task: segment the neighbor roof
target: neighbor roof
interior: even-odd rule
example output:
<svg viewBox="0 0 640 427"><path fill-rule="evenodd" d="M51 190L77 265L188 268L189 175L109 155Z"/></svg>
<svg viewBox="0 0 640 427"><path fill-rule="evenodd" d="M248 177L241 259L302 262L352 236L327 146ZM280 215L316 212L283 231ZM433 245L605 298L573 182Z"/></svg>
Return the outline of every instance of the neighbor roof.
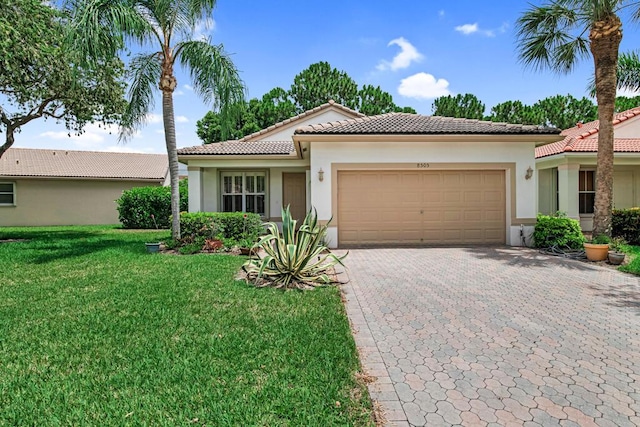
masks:
<svg viewBox="0 0 640 427"><path fill-rule="evenodd" d="M154 154L102 152L40 149L10 148L0 159L0 176L49 177L76 178L113 179L165 180L168 172L168 160L166 155Z"/></svg>
<svg viewBox="0 0 640 427"><path fill-rule="evenodd" d="M429 116L407 113L387 113L379 115L305 126L297 129L295 134L408 134L412 135L429 134L554 134L560 133L560 129L530 125L511 124L470 119L435 116Z"/></svg>
<svg viewBox="0 0 640 427"><path fill-rule="evenodd" d="M550 144L536 148L536 158L540 158L567 152L597 152L598 144L599 121L595 120L584 124L579 124L576 126L562 131L561 135L566 137L563 140ZM640 152L640 138L616 138L614 141L614 152ZM613 125L614 127L629 120L630 119L640 115L640 107L635 108L619 113L614 116Z"/></svg>
<svg viewBox="0 0 640 427"><path fill-rule="evenodd" d="M177 151L181 155L287 155L295 153L296 150L292 141L225 141L227 142L214 143L197 146L183 148Z"/></svg>

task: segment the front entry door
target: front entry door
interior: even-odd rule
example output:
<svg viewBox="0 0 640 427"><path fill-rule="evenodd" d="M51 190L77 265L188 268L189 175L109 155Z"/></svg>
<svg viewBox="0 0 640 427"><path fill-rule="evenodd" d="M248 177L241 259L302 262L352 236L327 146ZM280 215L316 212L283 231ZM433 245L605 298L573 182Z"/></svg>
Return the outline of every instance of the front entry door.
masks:
<svg viewBox="0 0 640 427"><path fill-rule="evenodd" d="M303 220L306 214L306 172L300 173L283 173L283 209L289 204L291 214L294 219L301 221Z"/></svg>

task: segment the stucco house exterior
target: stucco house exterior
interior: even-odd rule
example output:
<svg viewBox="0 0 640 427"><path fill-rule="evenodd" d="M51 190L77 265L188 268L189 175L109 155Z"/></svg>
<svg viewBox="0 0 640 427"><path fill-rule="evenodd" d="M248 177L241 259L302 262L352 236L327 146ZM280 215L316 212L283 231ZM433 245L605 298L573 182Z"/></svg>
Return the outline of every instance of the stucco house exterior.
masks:
<svg viewBox="0 0 640 427"><path fill-rule="evenodd" d="M558 129L401 113L366 116L331 101L309 111L238 140L178 149L179 161L189 166L189 211L243 211L260 213L264 219L279 222L281 207L290 205L294 216L301 218L308 209L316 208L320 222L330 222L328 237L330 247L381 245L420 245L521 244L521 225L530 234L538 210L534 152L536 146L559 141Z"/></svg>
<svg viewBox="0 0 640 427"><path fill-rule="evenodd" d="M597 161L597 152L599 121L595 120L562 131L563 140L536 148L536 165L539 185L538 196L539 209L541 213L550 214L559 211L565 212L569 217L579 220L583 231L588 232L592 230L595 192L595 173ZM614 208L627 208L640 206L640 107L617 114L614 118L614 174L613 183Z"/></svg>
<svg viewBox="0 0 640 427"><path fill-rule="evenodd" d="M137 186L168 185L168 161L166 155L59 150L10 148L0 159L0 226L84 225L101 224L115 224L119 223L115 200L125 191Z"/></svg>

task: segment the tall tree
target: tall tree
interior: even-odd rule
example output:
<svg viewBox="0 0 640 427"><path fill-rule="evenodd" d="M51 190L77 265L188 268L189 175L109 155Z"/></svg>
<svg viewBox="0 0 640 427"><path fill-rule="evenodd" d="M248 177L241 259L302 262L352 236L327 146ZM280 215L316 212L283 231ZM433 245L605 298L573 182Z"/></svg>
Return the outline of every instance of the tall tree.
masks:
<svg viewBox="0 0 640 427"><path fill-rule="evenodd" d="M640 91L640 60L638 52L628 52L620 55L619 59L617 76L618 80L618 88L636 92Z"/></svg>
<svg viewBox="0 0 640 427"><path fill-rule="evenodd" d="M329 62L322 62L314 63L294 77L294 81L289 92L291 97L299 108L299 112L309 110L332 99L336 102L355 110L358 88L356 82L345 72L331 67Z"/></svg>
<svg viewBox="0 0 640 427"><path fill-rule="evenodd" d="M66 34L69 30L67 16L61 11L53 8L40 0L13 0L0 6L0 104L0 130L5 131L5 142L0 145L0 157L14 144L16 132L31 121L41 118L62 121L70 132L80 133L86 123L94 120L109 124L118 119L126 104L124 100L123 65L118 58L107 56L99 57L95 64L80 65L80 53L65 44Z"/></svg>
<svg viewBox="0 0 640 427"><path fill-rule="evenodd" d="M192 39L196 25L210 19L217 0L78 0L75 6L75 25L80 36L77 41L91 58L103 51L117 52L128 42L143 47L153 45L159 50L149 53L140 53L131 60L131 84L129 90L129 104L122 121L122 137L126 139L142 126L154 103L154 89L159 88L162 95L163 119L165 140L169 161L171 182L172 238L180 239L180 229L178 171L173 94L178 82L174 73L174 65L179 64L189 72L195 92L221 112L222 130L228 129L229 115L237 111L235 107L244 100L244 87L237 69L221 45L212 45L209 41Z"/></svg>
<svg viewBox="0 0 640 427"><path fill-rule="evenodd" d="M542 125L553 126L563 130L574 126L579 122L586 122L595 120L597 117L597 106L589 99L585 97L578 99L569 94L567 95L558 95L545 98L534 104L533 108L539 111L544 118Z"/></svg>
<svg viewBox="0 0 640 427"><path fill-rule="evenodd" d="M259 130L294 116L299 113L296 106L289 93L280 87L276 87L265 94L260 101L256 100L253 107L250 104L250 109L252 109L257 120L258 131Z"/></svg>
<svg viewBox="0 0 640 427"><path fill-rule="evenodd" d="M475 95L466 93L468 94L459 94L455 96L449 95L440 97L435 99L432 107L434 116L439 116L474 119L483 119L486 107Z"/></svg>
<svg viewBox="0 0 640 427"><path fill-rule="evenodd" d="M410 112L415 113L415 110L410 107L401 108L394 103L392 95L387 92L382 90L379 86L375 87L372 85L365 85L358 91L357 98L357 104L356 109L360 112L366 115L377 115L392 112Z"/></svg>
<svg viewBox="0 0 640 427"><path fill-rule="evenodd" d="M520 58L524 63L537 69L548 68L559 73L570 73L578 61L587 58L590 52L594 62L596 96L597 100L599 125L593 233L611 235L613 180L613 120L616 92L616 76L620 43L622 39L622 23L618 15L623 6L631 13L631 19L636 20L640 18L640 3L621 0L549 0L541 6L532 6L516 21Z"/></svg>
<svg viewBox="0 0 640 427"><path fill-rule="evenodd" d="M620 96L616 98L615 105L615 112L618 113L635 108L640 107L640 96L632 97L628 97Z"/></svg>
<svg viewBox="0 0 640 427"><path fill-rule="evenodd" d="M517 101L508 101L495 105L491 110L491 115L487 118L492 121L500 122L535 125L540 125L545 122L544 113L538 109L516 100Z"/></svg>

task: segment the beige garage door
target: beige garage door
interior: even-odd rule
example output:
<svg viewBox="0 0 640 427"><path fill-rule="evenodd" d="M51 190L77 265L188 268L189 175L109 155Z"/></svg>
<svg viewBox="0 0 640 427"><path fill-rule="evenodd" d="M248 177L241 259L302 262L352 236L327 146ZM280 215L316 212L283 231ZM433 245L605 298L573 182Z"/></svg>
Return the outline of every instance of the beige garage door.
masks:
<svg viewBox="0 0 640 427"><path fill-rule="evenodd" d="M430 245L485 244L505 244L505 171L457 171L338 171L338 215L339 245L344 246L398 244Z"/></svg>

